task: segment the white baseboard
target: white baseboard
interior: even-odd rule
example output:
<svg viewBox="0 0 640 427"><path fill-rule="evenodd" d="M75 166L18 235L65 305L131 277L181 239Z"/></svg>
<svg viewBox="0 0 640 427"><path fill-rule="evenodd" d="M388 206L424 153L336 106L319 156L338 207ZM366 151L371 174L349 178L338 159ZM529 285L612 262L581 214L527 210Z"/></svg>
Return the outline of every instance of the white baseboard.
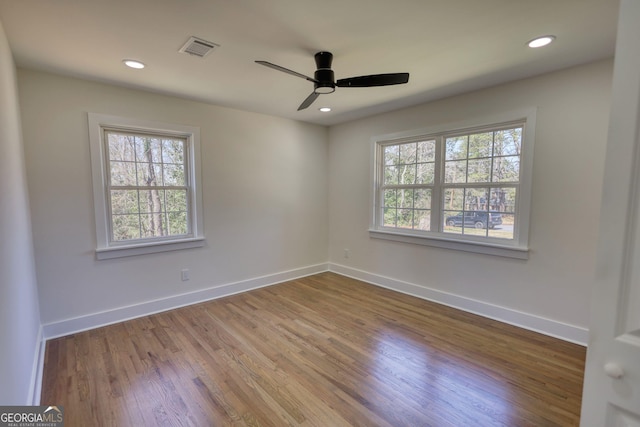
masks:
<svg viewBox="0 0 640 427"><path fill-rule="evenodd" d="M328 263L323 263L241 281L192 292L118 308L106 311L50 323L43 325L44 340L55 338L128 320L202 302L235 294L327 271Z"/></svg>
<svg viewBox="0 0 640 427"><path fill-rule="evenodd" d="M402 281L356 269L339 264L329 263L329 271L379 286L465 311L550 336L581 345L586 347L588 340L588 329L545 318L535 315L445 292L419 285Z"/></svg>

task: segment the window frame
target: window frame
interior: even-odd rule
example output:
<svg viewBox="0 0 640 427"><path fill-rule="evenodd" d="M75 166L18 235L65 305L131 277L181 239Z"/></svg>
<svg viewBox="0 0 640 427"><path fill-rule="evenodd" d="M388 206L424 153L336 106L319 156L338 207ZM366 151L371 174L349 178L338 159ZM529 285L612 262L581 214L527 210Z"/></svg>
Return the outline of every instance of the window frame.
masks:
<svg viewBox="0 0 640 427"><path fill-rule="evenodd" d="M96 258L100 260L177 250L204 246L204 238L200 162L200 129L196 127L145 120L94 113L88 113L89 135L96 233ZM156 238L138 239L127 241L112 241L111 228L112 215L108 192L110 190L107 147L105 131L118 131L148 135L162 135L185 139L185 176L188 188L187 205L190 232L179 236L165 236Z"/></svg>
<svg viewBox="0 0 640 427"><path fill-rule="evenodd" d="M371 152L371 179L372 185L370 221L369 237L415 244L522 259L527 259L529 250L528 244L531 198L533 155L535 138L536 116L536 108L529 108L421 129L372 137ZM443 232L444 189L451 185L444 182L444 141L447 136L473 133L478 131L497 130L506 126L523 124L521 153L520 158L520 172L515 209L516 222L513 239L505 239ZM432 185L431 225L437 224L437 229L429 231L396 228L383 226L382 203L384 147L390 145L431 140L436 139L435 179ZM479 186L490 187L491 183L472 184L468 187ZM497 183L499 187L505 184Z"/></svg>

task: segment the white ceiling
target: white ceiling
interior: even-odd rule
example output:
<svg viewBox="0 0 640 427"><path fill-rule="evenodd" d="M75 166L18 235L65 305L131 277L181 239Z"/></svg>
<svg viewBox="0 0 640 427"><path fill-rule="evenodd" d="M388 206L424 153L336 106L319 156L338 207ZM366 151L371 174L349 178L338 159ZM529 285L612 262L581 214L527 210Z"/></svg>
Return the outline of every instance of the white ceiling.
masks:
<svg viewBox="0 0 640 427"><path fill-rule="evenodd" d="M0 17L18 66L68 75L184 97L218 105L329 125L612 56L614 52L618 0L204 0L0 0ZM308 109L298 112L296 107L313 91L313 83L254 63L262 59L313 77L315 69L313 54L321 49L334 53L333 69L337 79L361 75L409 71L411 80L405 85L369 88L338 88L333 94L323 95ZM204 59L177 52L190 36L196 36L221 45ZM546 48L530 49L524 44L532 38L547 34L558 36L556 42ZM124 58L138 59L148 66L143 70L132 70L121 64ZM318 112L320 105L333 107L330 113Z"/></svg>

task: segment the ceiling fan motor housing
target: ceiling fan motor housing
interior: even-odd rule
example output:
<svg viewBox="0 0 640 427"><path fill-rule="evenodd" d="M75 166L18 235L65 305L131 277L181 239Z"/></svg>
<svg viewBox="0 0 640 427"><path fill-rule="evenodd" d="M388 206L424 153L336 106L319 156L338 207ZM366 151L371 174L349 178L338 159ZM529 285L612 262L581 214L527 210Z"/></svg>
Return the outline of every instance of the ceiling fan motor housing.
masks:
<svg viewBox="0 0 640 427"><path fill-rule="evenodd" d="M314 78L318 82L314 84L314 92L318 94L327 94L335 91L335 80L334 73L331 68L332 64L333 56L330 52L321 51L316 53L314 57L317 69L314 74Z"/></svg>

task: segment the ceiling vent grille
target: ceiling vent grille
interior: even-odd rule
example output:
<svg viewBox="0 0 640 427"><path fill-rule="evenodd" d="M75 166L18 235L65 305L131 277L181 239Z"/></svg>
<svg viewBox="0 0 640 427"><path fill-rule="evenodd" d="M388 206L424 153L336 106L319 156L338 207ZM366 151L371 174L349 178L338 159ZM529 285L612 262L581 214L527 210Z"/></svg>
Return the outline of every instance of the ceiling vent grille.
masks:
<svg viewBox="0 0 640 427"><path fill-rule="evenodd" d="M182 53L187 53L191 55L197 56L202 58L208 55L215 47L219 47L219 45L193 36L189 38L189 39L183 47L178 50Z"/></svg>

